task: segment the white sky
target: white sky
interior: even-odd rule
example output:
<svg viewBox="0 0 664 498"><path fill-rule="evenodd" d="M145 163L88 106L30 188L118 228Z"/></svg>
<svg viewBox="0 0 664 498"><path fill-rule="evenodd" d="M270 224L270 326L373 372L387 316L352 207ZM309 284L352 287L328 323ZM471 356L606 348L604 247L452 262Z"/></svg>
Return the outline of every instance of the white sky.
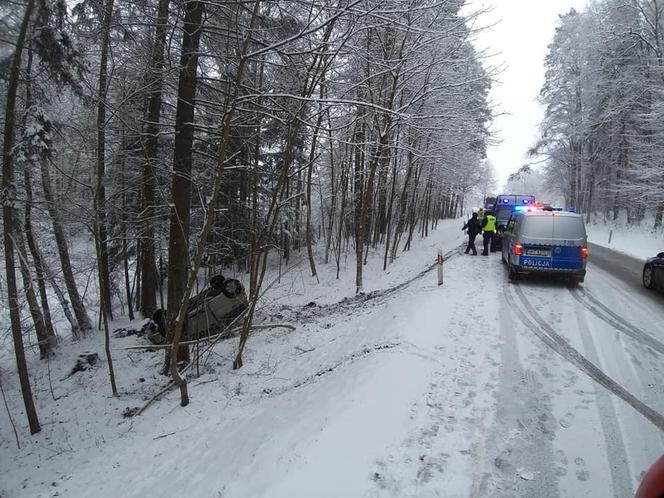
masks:
<svg viewBox="0 0 664 498"><path fill-rule="evenodd" d="M499 144L488 149L488 158L495 168L500 188L509 176L529 160L526 155L528 150L536 141L538 134L538 125L543 116L543 108L536 100L544 80L544 59L547 53L547 47L553 37L559 14L568 12L571 7L582 11L587 0L471 0L466 8L474 11L483 7L493 9L489 13L482 15L477 22L480 26L492 26L478 33L475 45L479 50L484 49L494 55L486 64L504 67L491 91L490 97L497 113L506 113L495 118L492 127L494 138L501 140Z"/></svg>

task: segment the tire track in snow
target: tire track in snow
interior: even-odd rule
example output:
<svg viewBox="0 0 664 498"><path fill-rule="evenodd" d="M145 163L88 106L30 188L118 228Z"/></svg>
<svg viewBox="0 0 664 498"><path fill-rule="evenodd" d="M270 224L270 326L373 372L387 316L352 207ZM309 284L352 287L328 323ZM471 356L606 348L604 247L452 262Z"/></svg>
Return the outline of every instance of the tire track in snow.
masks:
<svg viewBox="0 0 664 498"><path fill-rule="evenodd" d="M521 359L516 331L512 323L512 310L508 307L499 316L499 327L502 344L500 350L499 387L494 394L496 405L495 421L489 437L489 448L491 472L484 472L477 488L470 494L474 497L493 497L536 496L542 498L554 498L560 496L552 441L555 431L550 397L542 390L542 383L533 369L524 367Z"/></svg>
<svg viewBox="0 0 664 498"><path fill-rule="evenodd" d="M664 432L664 416L644 403L615 381L573 347L546 322L528 300L518 284L505 284L504 289L504 294L510 306L514 310L521 321L525 325L546 344L556 352L601 385L613 393L631 406L660 430ZM514 286L515 291L530 316L525 313L518 307L509 287Z"/></svg>
<svg viewBox="0 0 664 498"><path fill-rule="evenodd" d="M664 354L664 344L637 327L631 324L611 310L584 289L568 289L574 298L593 314L617 330L627 335L638 342L661 354Z"/></svg>
<svg viewBox="0 0 664 498"><path fill-rule="evenodd" d="M604 389L597 389L595 392L599 417L607 448L607 456L614 494L614 496L623 497L631 496L634 492L629 462L620 425L615 407L609 394ZM582 302L582 307L576 306L575 313L583 346L590 360L599 365L600 361L596 346L587 322L582 312L585 307Z"/></svg>

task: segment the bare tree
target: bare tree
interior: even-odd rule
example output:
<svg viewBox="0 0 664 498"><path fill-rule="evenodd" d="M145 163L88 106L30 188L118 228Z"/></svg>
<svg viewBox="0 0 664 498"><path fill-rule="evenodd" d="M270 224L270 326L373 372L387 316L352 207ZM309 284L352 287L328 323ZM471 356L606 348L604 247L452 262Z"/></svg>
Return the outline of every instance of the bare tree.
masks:
<svg viewBox="0 0 664 498"><path fill-rule="evenodd" d="M21 389L31 434L39 433L41 429L37 413L34 405L25 356L19 312L18 292L15 271L15 262L14 255L15 247L13 235L15 231L14 226L14 206L16 194L16 185L14 181L13 156L16 96L19 83L21 59L29 23L34 7L34 0L29 0L26 6L15 46L15 50L11 60L5 111L5 122L3 140L2 200L3 210L3 227L5 262L8 302L10 314L12 334Z"/></svg>

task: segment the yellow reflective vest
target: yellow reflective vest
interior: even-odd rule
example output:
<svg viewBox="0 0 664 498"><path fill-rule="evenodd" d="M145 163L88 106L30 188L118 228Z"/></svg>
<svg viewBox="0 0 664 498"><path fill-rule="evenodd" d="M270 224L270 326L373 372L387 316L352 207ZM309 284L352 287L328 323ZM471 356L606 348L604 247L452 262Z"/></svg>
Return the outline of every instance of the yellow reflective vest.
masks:
<svg viewBox="0 0 664 498"><path fill-rule="evenodd" d="M496 226L496 217L492 215L488 214L489 215L485 215L486 220L486 224L483 228L484 231L493 232L495 232Z"/></svg>

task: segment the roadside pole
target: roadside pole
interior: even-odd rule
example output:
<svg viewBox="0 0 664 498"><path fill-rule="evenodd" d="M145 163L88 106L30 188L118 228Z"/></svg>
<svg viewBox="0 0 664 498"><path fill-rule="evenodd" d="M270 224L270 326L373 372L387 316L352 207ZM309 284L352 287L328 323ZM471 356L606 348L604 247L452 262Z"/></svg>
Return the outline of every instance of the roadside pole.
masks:
<svg viewBox="0 0 664 498"><path fill-rule="evenodd" d="M442 249L439 248L438 251L437 258L436 262L437 262L438 284L439 286L443 284L443 263L444 261Z"/></svg>

